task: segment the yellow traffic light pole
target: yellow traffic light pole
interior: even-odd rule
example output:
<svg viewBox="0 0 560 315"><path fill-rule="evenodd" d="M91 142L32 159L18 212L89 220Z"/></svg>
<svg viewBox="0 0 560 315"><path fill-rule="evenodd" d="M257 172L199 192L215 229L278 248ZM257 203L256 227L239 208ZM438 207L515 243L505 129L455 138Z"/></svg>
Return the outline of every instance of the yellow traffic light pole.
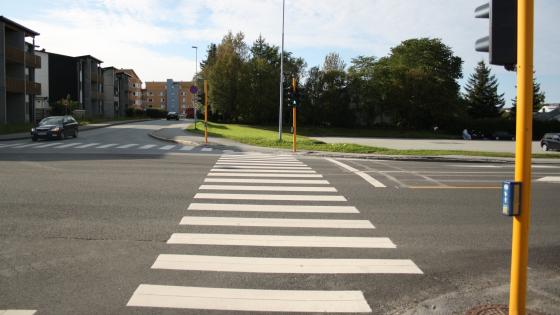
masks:
<svg viewBox="0 0 560 315"><path fill-rule="evenodd" d="M205 144L208 144L208 101L208 80L204 80L204 87L205 107L205 112L204 116L205 124Z"/></svg>
<svg viewBox="0 0 560 315"><path fill-rule="evenodd" d="M518 0L517 35L517 96L516 141L515 180L521 182L521 208L520 215L514 217L513 222L512 249L509 315L526 315L526 302L528 255L528 238L530 221L531 189L532 108L533 100L533 45L534 23L534 0Z"/></svg>

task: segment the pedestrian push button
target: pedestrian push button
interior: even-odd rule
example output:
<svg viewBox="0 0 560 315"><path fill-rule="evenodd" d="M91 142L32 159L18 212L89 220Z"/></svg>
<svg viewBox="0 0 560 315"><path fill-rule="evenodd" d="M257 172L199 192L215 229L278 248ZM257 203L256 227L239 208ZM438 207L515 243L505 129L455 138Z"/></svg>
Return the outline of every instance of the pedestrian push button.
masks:
<svg viewBox="0 0 560 315"><path fill-rule="evenodd" d="M519 216L521 209L521 182L509 181L504 181L502 188L502 214L508 216Z"/></svg>

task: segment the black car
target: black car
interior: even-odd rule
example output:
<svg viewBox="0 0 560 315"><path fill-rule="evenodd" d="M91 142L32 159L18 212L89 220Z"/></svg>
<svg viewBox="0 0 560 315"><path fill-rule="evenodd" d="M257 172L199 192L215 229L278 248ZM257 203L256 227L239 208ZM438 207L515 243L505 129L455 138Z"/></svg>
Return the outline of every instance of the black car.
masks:
<svg viewBox="0 0 560 315"><path fill-rule="evenodd" d="M515 136L512 134L508 132L504 131L498 131L493 133L492 138L496 140L515 140Z"/></svg>
<svg viewBox="0 0 560 315"><path fill-rule="evenodd" d="M173 119L178 120L179 120L179 114L176 112L168 112L167 116L167 120Z"/></svg>
<svg viewBox="0 0 560 315"><path fill-rule="evenodd" d="M31 131L32 140L36 141L41 138L42 139L63 139L69 136L73 136L75 139L78 135L78 127L79 123L71 116L51 116L41 120L36 127L32 128Z"/></svg>
<svg viewBox="0 0 560 315"><path fill-rule="evenodd" d="M560 133L548 133L543 136L543 137L540 142L542 150L544 151L557 150L560 150Z"/></svg>

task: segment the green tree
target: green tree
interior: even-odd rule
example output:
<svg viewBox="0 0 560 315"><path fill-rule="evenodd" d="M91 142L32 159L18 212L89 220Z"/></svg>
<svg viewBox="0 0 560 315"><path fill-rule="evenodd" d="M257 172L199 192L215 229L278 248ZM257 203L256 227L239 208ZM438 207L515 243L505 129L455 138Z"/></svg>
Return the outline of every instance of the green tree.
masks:
<svg viewBox="0 0 560 315"><path fill-rule="evenodd" d="M79 104L77 101L71 100L69 96L65 99L61 99L50 105L50 114L53 115L71 115L73 111L79 108Z"/></svg>
<svg viewBox="0 0 560 315"><path fill-rule="evenodd" d="M422 39L412 39L404 41L399 45L391 49L391 54L385 59L380 60L380 66L384 67L389 77L387 82L388 94L386 101L392 108L394 120L397 126L411 128L429 128L453 118L456 112L459 101L459 85L457 81L462 77L462 59L454 55L450 47L442 43L440 39L420 38Z"/></svg>
<svg viewBox="0 0 560 315"><path fill-rule="evenodd" d="M494 75L492 75L489 67L487 67L484 61L480 61L476 67L474 72L470 77L465 87L465 91L464 98L466 102L467 110L469 116L476 119L483 118L495 118L500 116L500 112L505 103L503 96L504 94L498 94L498 82Z"/></svg>
<svg viewBox="0 0 560 315"><path fill-rule="evenodd" d="M545 92L540 90L540 83L538 83L535 75L533 75L533 112L536 112L540 110L545 103ZM512 106L510 110L510 114L512 118L516 117L517 105L517 99L516 97L512 99Z"/></svg>

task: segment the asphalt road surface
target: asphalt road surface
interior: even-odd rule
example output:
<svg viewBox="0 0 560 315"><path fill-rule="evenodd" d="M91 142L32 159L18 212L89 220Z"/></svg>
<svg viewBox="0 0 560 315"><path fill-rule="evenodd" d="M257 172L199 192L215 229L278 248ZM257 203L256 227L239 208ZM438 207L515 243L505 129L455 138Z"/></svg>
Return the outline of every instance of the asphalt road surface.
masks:
<svg viewBox="0 0 560 315"><path fill-rule="evenodd" d="M491 303L507 304L511 240L511 219L500 214L500 183L513 177L512 164L354 160L295 156L285 152L269 153L182 146L161 142L147 136L147 132L175 123L154 121L82 132L77 139L44 142L18 141L0 143L0 315L6 310L27 310L41 314L226 314L255 312L413 314L462 314L472 306ZM560 315L560 217L558 213L560 164L534 165L533 205L530 247L528 307L547 313Z"/></svg>

